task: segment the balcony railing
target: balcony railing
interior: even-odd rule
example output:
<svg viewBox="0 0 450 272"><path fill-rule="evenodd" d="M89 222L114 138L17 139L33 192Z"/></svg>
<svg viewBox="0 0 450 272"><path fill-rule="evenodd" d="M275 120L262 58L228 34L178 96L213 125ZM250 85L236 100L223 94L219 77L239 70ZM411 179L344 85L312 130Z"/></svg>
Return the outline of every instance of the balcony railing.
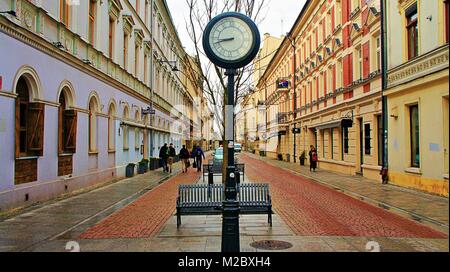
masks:
<svg viewBox="0 0 450 272"><path fill-rule="evenodd" d="M284 124L288 122L289 113L288 112L284 112L282 113L278 113L277 116L277 120L278 124Z"/></svg>

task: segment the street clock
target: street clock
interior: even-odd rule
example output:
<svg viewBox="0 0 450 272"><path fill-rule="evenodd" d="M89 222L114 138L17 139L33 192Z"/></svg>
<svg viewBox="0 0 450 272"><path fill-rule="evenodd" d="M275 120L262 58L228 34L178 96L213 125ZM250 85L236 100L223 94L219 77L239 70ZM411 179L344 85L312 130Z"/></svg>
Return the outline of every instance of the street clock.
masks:
<svg viewBox="0 0 450 272"><path fill-rule="evenodd" d="M260 36L259 31L255 23L248 17L240 13L232 12L228 12L219 15L211 20L207 25L203 34L203 48L208 58L215 64L220 67L227 69L235 69L244 67L252 61L258 53L260 46Z"/></svg>

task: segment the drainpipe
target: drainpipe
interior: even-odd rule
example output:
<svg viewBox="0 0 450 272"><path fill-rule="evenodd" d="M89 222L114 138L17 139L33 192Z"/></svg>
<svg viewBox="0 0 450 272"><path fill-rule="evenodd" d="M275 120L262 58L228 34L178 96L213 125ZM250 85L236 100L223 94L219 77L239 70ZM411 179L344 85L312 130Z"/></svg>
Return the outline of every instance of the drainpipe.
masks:
<svg viewBox="0 0 450 272"><path fill-rule="evenodd" d="M384 92L387 88L387 54L386 47L387 49L386 36L386 0L381 0L381 44L382 58L381 62L382 82L382 90L381 94L382 100L382 123L383 137L382 160L382 168L380 173L382 177L382 183L387 185L388 181L388 118L387 97L384 96Z"/></svg>

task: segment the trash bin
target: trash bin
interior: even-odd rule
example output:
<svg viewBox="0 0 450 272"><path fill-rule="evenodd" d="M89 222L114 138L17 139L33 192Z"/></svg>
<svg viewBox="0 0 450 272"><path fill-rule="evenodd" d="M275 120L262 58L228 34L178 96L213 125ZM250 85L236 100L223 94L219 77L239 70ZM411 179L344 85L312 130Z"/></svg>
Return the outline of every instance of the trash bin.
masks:
<svg viewBox="0 0 450 272"><path fill-rule="evenodd" d="M132 177L134 176L135 164L133 163L131 163L127 165L126 168L126 177Z"/></svg>

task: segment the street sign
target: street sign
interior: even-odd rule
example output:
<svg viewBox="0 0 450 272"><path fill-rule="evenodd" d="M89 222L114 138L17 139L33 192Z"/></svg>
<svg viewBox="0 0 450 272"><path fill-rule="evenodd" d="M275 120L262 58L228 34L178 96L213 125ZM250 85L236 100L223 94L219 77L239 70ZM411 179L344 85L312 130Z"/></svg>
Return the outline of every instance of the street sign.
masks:
<svg viewBox="0 0 450 272"><path fill-rule="evenodd" d="M142 109L142 115L146 115L151 114L149 115L153 115L157 112L155 110L150 108L149 106L147 109Z"/></svg>

